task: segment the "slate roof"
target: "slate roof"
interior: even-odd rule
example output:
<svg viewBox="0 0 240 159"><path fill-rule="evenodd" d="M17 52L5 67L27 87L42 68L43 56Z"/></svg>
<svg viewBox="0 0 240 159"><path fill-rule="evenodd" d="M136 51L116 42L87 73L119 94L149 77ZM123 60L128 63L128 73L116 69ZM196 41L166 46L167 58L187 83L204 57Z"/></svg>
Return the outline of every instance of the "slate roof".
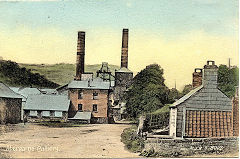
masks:
<svg viewBox="0 0 240 159"><path fill-rule="evenodd" d="M41 94L39 95L29 95L27 99L26 104L24 108L26 110L46 110L63 111L68 111L70 104L70 99L69 101L68 96L62 95L51 95Z"/></svg>
<svg viewBox="0 0 240 159"><path fill-rule="evenodd" d="M120 68L121 69L114 71L117 72L125 72L132 73L132 71L131 71L127 68L124 67Z"/></svg>
<svg viewBox="0 0 240 159"><path fill-rule="evenodd" d="M27 87L25 88L20 88L17 93L18 93L25 97L26 98L30 95L32 95L41 94L40 90L36 88Z"/></svg>
<svg viewBox="0 0 240 159"><path fill-rule="evenodd" d="M170 107L175 107L180 104L182 103L188 99L197 92L203 88L203 85L200 86L192 90L181 98L172 104Z"/></svg>
<svg viewBox="0 0 240 159"><path fill-rule="evenodd" d="M111 85L111 82L103 81L96 80L92 80L80 81L75 80L71 81L68 85L68 88L75 88L90 89L102 89L106 90L110 89Z"/></svg>
<svg viewBox="0 0 240 159"><path fill-rule="evenodd" d="M11 98L24 98L22 96L16 93L7 86L5 84L1 83L0 84L0 97Z"/></svg>
<svg viewBox="0 0 240 159"><path fill-rule="evenodd" d="M67 119L74 120L90 120L91 118L91 112L77 112L73 118L69 118Z"/></svg>
<svg viewBox="0 0 240 159"><path fill-rule="evenodd" d="M55 89L43 88L45 89L40 89L40 92L44 94L57 94L57 90Z"/></svg>

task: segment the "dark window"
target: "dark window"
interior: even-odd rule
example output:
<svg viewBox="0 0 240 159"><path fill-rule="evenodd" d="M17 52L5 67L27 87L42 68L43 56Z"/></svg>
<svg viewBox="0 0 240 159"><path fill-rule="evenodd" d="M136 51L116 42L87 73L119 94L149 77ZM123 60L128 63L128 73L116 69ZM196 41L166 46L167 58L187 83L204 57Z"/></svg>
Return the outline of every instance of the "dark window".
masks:
<svg viewBox="0 0 240 159"><path fill-rule="evenodd" d="M97 104L93 104L93 111L95 111L96 113L97 109Z"/></svg>
<svg viewBox="0 0 240 159"><path fill-rule="evenodd" d="M78 104L78 111L82 111L82 104Z"/></svg>
<svg viewBox="0 0 240 159"><path fill-rule="evenodd" d="M50 111L50 116L53 117L55 116L55 111Z"/></svg>
<svg viewBox="0 0 240 159"><path fill-rule="evenodd" d="M93 94L93 99L98 99L98 94L99 93L95 92Z"/></svg>
<svg viewBox="0 0 240 159"><path fill-rule="evenodd" d="M78 99L83 99L83 94L82 90L78 90Z"/></svg>

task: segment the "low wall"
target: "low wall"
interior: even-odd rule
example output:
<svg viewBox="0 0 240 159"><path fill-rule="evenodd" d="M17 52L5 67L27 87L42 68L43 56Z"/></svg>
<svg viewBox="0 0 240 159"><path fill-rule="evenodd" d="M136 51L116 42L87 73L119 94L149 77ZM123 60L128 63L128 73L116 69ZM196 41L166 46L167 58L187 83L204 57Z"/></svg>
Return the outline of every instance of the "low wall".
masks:
<svg viewBox="0 0 240 159"><path fill-rule="evenodd" d="M197 154L222 154L232 152L237 152L238 150L238 138L234 137L230 137L232 138L212 138L192 139L155 139L157 138L152 139L148 139L145 143L145 153L151 151L153 151L150 153L155 153L156 156L163 156L167 157L182 156L187 156Z"/></svg>

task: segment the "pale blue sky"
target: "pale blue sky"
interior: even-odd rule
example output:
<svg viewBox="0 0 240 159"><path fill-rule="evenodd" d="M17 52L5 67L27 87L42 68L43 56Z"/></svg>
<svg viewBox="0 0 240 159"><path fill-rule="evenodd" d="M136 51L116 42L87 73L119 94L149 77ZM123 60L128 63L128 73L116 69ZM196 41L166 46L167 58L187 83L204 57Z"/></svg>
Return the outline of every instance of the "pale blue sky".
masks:
<svg viewBox="0 0 240 159"><path fill-rule="evenodd" d="M152 63L156 63L161 65L165 71L164 75L168 86L173 87L176 79L178 88L182 88L183 85L191 83L193 69L203 67L207 60L215 60L217 64L227 64L230 57L233 65L238 65L239 54L238 35L238 0L93 0L51 1L31 2L35 0L20 0L13 2L4 2L0 0L0 55L5 59L23 63L45 63L50 64L63 62L70 63L75 63L76 59L77 37L77 31L86 31L86 51L85 60L87 64L99 64L102 62L108 62L111 64L120 65L120 61L122 29L129 28L129 69L135 73Z"/></svg>
<svg viewBox="0 0 240 159"><path fill-rule="evenodd" d="M0 26L6 26L12 30L17 28L21 24L33 29L40 27L56 27L63 31L67 34L80 28L84 28L107 27L118 29L123 27L127 27L133 29L146 29L150 30L154 33L160 33L170 37L191 30L203 30L212 34L218 34L231 35L236 34L236 30L230 28L225 24L237 23L238 11L238 0L76 0L74 1L37 2L0 2Z"/></svg>

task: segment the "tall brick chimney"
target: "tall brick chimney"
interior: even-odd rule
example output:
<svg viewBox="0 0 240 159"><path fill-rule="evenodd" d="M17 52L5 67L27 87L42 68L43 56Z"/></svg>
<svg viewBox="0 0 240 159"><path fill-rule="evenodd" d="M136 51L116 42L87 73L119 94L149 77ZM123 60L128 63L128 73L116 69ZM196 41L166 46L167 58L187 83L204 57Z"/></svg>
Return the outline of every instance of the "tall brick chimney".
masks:
<svg viewBox="0 0 240 159"><path fill-rule="evenodd" d="M121 68L123 67L128 68L128 29L123 29L122 38L122 43L121 58Z"/></svg>
<svg viewBox="0 0 240 159"><path fill-rule="evenodd" d="M193 74L193 79L192 83L193 87L194 88L198 87L202 85L202 69L198 68L196 68Z"/></svg>
<svg viewBox="0 0 240 159"><path fill-rule="evenodd" d="M81 31L79 31L78 34L77 49L76 67L76 73L75 80L81 80L81 74L85 73L84 72L84 60L85 56L84 58L85 54L85 32Z"/></svg>
<svg viewBox="0 0 240 159"><path fill-rule="evenodd" d="M207 61L207 65L204 66L203 82L203 86L205 87L212 88L217 88L217 84L218 85L217 83L218 73L218 68L216 64L215 66L215 61Z"/></svg>

